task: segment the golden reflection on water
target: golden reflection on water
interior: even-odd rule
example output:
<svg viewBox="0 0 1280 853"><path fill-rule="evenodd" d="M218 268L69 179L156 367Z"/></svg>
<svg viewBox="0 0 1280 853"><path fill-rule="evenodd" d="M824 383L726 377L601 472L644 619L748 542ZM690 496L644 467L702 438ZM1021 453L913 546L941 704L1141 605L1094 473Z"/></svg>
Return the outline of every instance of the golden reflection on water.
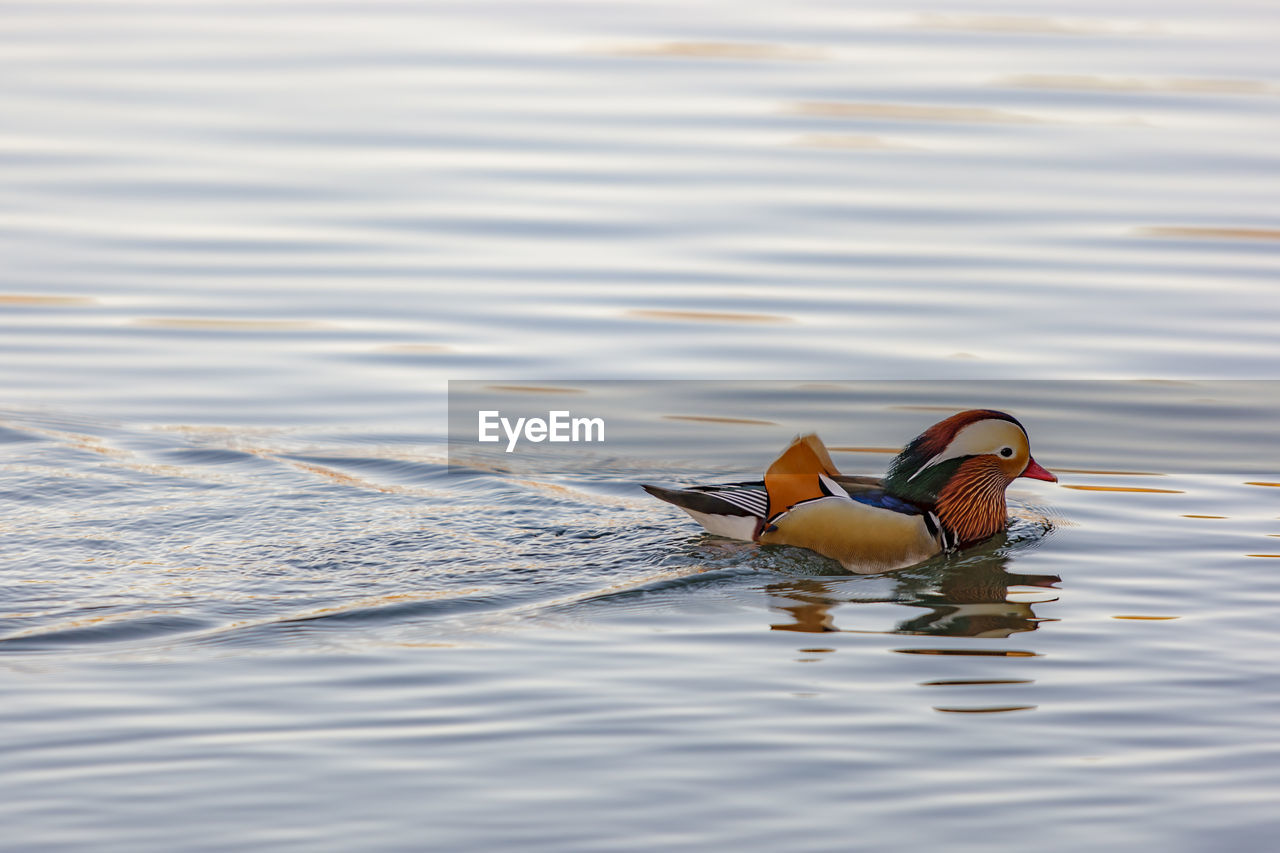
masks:
<svg viewBox="0 0 1280 853"><path fill-rule="evenodd" d="M0 294L0 305L36 306L41 307L71 307L93 305L98 304L98 300L88 297L55 296L18 294Z"/></svg>
<svg viewBox="0 0 1280 853"><path fill-rule="evenodd" d="M162 615L182 616L180 609L143 608L123 611L100 613L67 619L13 632L0 638L1 643L49 634L57 634L114 625L128 625L136 621Z"/></svg>
<svg viewBox="0 0 1280 853"><path fill-rule="evenodd" d="M403 487L383 485L328 467L281 457L276 457L302 471L331 481L336 484L343 486L385 493L403 493L413 491Z"/></svg>
<svg viewBox="0 0 1280 853"><path fill-rule="evenodd" d="M795 322L790 318L779 315L733 312L711 312L646 309L633 309L625 312L626 316L644 319L651 319L667 321L671 320L693 322L726 323L748 323L779 324Z"/></svg>
<svg viewBox="0 0 1280 853"><path fill-rule="evenodd" d="M944 656L989 657L1026 658L1041 657L1039 653L1028 650L1001 650L979 649L933 648L902 648L891 650L897 653L902 654Z"/></svg>
<svg viewBox="0 0 1280 853"><path fill-rule="evenodd" d="M795 139L793 144L806 147L853 150L880 151L899 151L922 150L917 146L876 136L849 134L809 134Z"/></svg>
<svg viewBox="0 0 1280 853"><path fill-rule="evenodd" d="M1263 81L1242 79L1112 77L1093 75L1021 74L1003 78L1001 84L1028 88L1143 93L1182 93L1205 94L1261 95L1275 94L1278 89Z"/></svg>
<svg viewBox="0 0 1280 853"><path fill-rule="evenodd" d="M27 424L19 424L6 420L0 420L0 425L17 433L27 433L40 436L68 447L118 459L123 459L130 456L129 452L110 446L100 439L93 436L72 432L39 427Z"/></svg>
<svg viewBox="0 0 1280 853"><path fill-rule="evenodd" d="M1139 233L1152 236L1209 239L1259 240L1270 241L1280 240L1280 229L1240 227L1228 228L1222 227L1168 226L1157 226L1139 229Z"/></svg>
<svg viewBox="0 0 1280 853"><path fill-rule="evenodd" d="M1090 485L1060 484L1061 488L1083 491L1112 492L1143 493L1172 494L1184 494L1185 492L1181 490L1160 489L1139 487L1102 486Z"/></svg>

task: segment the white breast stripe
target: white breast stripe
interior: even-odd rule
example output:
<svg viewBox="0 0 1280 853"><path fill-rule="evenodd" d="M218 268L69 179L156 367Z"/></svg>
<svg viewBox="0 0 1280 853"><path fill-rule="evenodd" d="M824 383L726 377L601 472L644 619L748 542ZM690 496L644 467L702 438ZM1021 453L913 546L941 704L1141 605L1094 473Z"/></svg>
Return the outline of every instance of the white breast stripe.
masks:
<svg viewBox="0 0 1280 853"><path fill-rule="evenodd" d="M928 511L927 516L936 530L941 546L945 552L949 552L955 550L958 544L956 535L943 526L938 516L932 511Z"/></svg>

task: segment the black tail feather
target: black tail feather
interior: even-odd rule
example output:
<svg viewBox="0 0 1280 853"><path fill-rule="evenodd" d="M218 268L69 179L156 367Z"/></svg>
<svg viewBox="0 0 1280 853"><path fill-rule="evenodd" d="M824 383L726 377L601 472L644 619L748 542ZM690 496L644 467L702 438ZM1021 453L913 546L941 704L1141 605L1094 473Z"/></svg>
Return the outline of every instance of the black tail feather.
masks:
<svg viewBox="0 0 1280 853"><path fill-rule="evenodd" d="M642 488L655 497L685 509L709 515L722 515L750 517L759 515L743 507L705 491L690 489L669 489L656 486L642 484Z"/></svg>

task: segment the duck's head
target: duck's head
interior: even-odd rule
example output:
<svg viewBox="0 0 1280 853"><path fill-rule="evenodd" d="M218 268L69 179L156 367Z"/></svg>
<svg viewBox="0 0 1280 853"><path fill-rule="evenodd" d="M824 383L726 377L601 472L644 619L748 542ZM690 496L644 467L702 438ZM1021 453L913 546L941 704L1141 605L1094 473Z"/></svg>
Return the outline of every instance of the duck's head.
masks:
<svg viewBox="0 0 1280 853"><path fill-rule="evenodd" d="M934 508L945 527L958 535L962 545L986 538L1004 528L1006 516L1004 494L1008 485L1020 477L1056 482L1056 477L1037 463L1031 455L1026 430L1013 416L995 410L971 410L956 414L936 424L914 439L892 462L885 480L886 490L896 496L923 506Z"/></svg>

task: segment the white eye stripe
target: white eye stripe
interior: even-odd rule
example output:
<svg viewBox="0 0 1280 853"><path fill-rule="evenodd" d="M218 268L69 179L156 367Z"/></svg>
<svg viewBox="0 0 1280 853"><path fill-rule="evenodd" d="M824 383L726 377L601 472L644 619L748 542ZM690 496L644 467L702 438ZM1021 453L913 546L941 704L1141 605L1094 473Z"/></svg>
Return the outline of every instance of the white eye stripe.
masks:
<svg viewBox="0 0 1280 853"><path fill-rule="evenodd" d="M927 469L950 459L995 453L998 448L1007 447L1011 450L1020 445L1025 447L1027 443L1026 435L1020 426L1009 421L992 419L986 419L968 425L959 430L945 449L924 464L908 478L908 482L914 479Z"/></svg>

